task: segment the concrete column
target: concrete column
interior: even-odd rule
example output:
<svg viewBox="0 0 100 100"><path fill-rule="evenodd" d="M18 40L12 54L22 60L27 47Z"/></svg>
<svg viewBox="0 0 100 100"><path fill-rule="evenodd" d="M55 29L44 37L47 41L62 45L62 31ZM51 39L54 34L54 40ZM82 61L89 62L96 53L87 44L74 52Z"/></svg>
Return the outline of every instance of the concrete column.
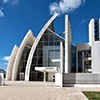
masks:
<svg viewBox="0 0 100 100"><path fill-rule="evenodd" d="M60 42L60 68L61 74L60 72L61 77L60 75L61 80L60 78L61 81L60 82L60 87L63 87L63 75L64 71L63 64L63 42Z"/></svg>
<svg viewBox="0 0 100 100"><path fill-rule="evenodd" d="M46 72L44 72L44 82L46 82Z"/></svg>
<svg viewBox="0 0 100 100"><path fill-rule="evenodd" d="M67 70L69 70L68 63L68 33L69 29L68 31L69 24L68 26L69 22L68 19L68 15L65 15L65 73L66 73L70 72Z"/></svg>
<svg viewBox="0 0 100 100"><path fill-rule="evenodd" d="M61 73L64 73L63 62L63 42L60 42L60 67Z"/></svg>

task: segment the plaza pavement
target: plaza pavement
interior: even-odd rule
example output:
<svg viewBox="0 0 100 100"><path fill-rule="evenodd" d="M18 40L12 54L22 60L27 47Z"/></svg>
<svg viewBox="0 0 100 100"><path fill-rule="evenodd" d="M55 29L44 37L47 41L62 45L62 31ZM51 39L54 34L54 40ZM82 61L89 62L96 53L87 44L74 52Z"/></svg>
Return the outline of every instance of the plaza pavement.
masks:
<svg viewBox="0 0 100 100"><path fill-rule="evenodd" d="M54 83L50 82L45 82L47 83L41 82L25 82L21 81L23 82L5 82L5 85L4 86L0 86L0 100L88 100L81 91L84 90L86 89L84 88L80 88L66 87L62 88L56 87L55 88Z"/></svg>

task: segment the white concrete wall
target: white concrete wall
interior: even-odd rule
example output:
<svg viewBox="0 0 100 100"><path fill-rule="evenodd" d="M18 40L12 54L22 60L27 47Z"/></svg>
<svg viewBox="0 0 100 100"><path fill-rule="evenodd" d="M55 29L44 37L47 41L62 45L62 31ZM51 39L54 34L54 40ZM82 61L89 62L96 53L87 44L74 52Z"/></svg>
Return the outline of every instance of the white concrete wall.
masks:
<svg viewBox="0 0 100 100"><path fill-rule="evenodd" d="M17 76L18 68L22 54L25 47L26 46L27 46L31 47L35 39L35 38L31 30L29 30L23 40L18 50L18 52L15 59L13 67L12 76L12 81L16 80Z"/></svg>
<svg viewBox="0 0 100 100"><path fill-rule="evenodd" d="M94 42L94 19L91 19L90 23L89 24L89 43L91 47L92 45L93 40Z"/></svg>
<svg viewBox="0 0 100 100"><path fill-rule="evenodd" d="M72 40L72 36L71 25L67 14L65 17L65 69L64 67L65 71L64 69L65 73L69 73L71 69L71 48Z"/></svg>
<svg viewBox="0 0 100 100"><path fill-rule="evenodd" d="M100 41L95 41L94 43L93 41L92 52L92 72L95 73L100 73Z"/></svg>
<svg viewBox="0 0 100 100"><path fill-rule="evenodd" d="M63 87L63 74L61 73L55 73L55 86L62 87Z"/></svg>
<svg viewBox="0 0 100 100"><path fill-rule="evenodd" d="M13 66L15 59L16 56L18 51L18 47L15 45L10 56L10 60L9 60L7 68L6 79L7 81L12 79L12 74Z"/></svg>

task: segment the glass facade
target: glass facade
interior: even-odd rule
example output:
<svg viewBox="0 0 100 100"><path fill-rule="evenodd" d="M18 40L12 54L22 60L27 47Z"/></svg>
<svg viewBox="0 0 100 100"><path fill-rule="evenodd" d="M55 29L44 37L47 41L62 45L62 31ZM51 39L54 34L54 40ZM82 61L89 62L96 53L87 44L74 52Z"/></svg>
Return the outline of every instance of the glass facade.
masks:
<svg viewBox="0 0 100 100"><path fill-rule="evenodd" d="M72 59L71 63L72 61L71 68L71 72L75 73L76 71L76 47L72 45L71 48L71 58L72 56L71 61Z"/></svg>
<svg viewBox="0 0 100 100"><path fill-rule="evenodd" d="M30 48L29 47L25 47L23 51L23 53L21 57L20 62L18 67L17 80L24 80L24 79L25 75L24 77L25 73L26 65L28 59L29 51L30 53Z"/></svg>
<svg viewBox="0 0 100 100"><path fill-rule="evenodd" d="M98 19L94 21L94 37L95 41L96 41L100 40L99 31L99 19Z"/></svg>
<svg viewBox="0 0 100 100"><path fill-rule="evenodd" d="M56 59L60 59L60 50L59 46L43 46L43 66L46 67L54 67L52 66L57 67L59 67L60 63L61 62L53 62L52 60Z"/></svg>
<svg viewBox="0 0 100 100"><path fill-rule="evenodd" d="M82 52L80 50L78 53L78 72L82 72Z"/></svg>
<svg viewBox="0 0 100 100"><path fill-rule="evenodd" d="M55 66L53 67L58 67L60 66L59 62L52 62L52 59L59 59L60 57L60 41L61 41L65 42L64 41L63 39L59 37L55 34L48 30L47 29L41 38L38 44L33 57L31 67L30 73L30 77L29 80L32 81L39 81L43 80L43 73L41 72L35 71L35 67L51 67Z"/></svg>
<svg viewBox="0 0 100 100"><path fill-rule="evenodd" d="M60 50L49 50L49 53L48 58L49 56L48 65L51 66L60 67L60 62L52 62L52 59L60 59Z"/></svg>

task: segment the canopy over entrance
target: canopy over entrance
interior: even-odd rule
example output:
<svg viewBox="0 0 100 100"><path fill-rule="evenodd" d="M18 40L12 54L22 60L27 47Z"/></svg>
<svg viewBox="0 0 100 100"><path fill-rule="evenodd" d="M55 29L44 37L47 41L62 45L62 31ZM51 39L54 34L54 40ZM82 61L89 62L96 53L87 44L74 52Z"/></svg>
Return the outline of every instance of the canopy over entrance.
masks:
<svg viewBox="0 0 100 100"><path fill-rule="evenodd" d="M54 72L55 73L60 71L60 68L58 67L35 67L36 72L37 71L44 72Z"/></svg>
<svg viewBox="0 0 100 100"><path fill-rule="evenodd" d="M38 71L45 73L44 74L43 78L44 82L47 81L55 81L55 73L59 72L60 70L60 68L58 67L35 67L35 70Z"/></svg>

